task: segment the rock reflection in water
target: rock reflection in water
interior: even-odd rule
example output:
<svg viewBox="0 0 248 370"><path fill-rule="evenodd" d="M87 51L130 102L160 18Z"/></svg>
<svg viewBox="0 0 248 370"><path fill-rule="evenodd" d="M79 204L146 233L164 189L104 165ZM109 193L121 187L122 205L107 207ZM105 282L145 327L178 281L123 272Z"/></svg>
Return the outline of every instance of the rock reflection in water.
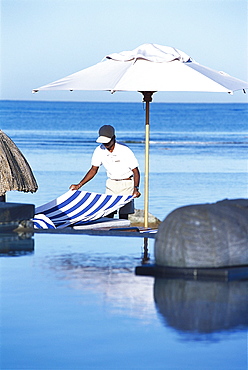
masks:
<svg viewBox="0 0 248 370"><path fill-rule="evenodd" d="M174 328L183 333L192 333L196 335L198 339L206 339L206 335L213 333L219 333L224 331L232 332L236 330L247 330L248 324L248 292L248 281L219 282L215 281L194 281L178 279L161 279L159 278L155 280L154 291L154 297L156 306L166 325Z"/></svg>
<svg viewBox="0 0 248 370"><path fill-rule="evenodd" d="M31 254L34 252L34 239L32 238L33 234L21 233L17 233L13 232L11 233L1 233L0 236L0 256L20 256L24 255Z"/></svg>

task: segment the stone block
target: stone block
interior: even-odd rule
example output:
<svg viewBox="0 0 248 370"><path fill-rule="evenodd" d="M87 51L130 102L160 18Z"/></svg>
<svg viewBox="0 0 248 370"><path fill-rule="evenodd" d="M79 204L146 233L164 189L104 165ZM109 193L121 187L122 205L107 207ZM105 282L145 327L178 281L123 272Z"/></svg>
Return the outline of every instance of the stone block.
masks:
<svg viewBox="0 0 248 370"><path fill-rule="evenodd" d="M34 217L35 206L31 204L10 203L6 203L2 202L1 204L0 202L0 232L4 230L11 229L13 229L17 227L21 221L28 220L29 220Z"/></svg>
<svg viewBox="0 0 248 370"><path fill-rule="evenodd" d="M128 218L130 221L132 226L144 226L144 210L136 209L135 208L135 213L128 216ZM159 219L150 213L148 213L148 226L152 228L158 228L158 227L161 222Z"/></svg>

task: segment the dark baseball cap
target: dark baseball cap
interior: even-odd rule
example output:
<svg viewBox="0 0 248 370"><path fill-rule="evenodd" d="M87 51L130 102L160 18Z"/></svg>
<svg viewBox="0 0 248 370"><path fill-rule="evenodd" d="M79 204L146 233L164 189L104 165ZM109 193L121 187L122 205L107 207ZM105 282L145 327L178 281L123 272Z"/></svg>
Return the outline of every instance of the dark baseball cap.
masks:
<svg viewBox="0 0 248 370"><path fill-rule="evenodd" d="M99 136L96 142L106 144L110 141L115 134L115 128L110 125L103 125L99 130Z"/></svg>

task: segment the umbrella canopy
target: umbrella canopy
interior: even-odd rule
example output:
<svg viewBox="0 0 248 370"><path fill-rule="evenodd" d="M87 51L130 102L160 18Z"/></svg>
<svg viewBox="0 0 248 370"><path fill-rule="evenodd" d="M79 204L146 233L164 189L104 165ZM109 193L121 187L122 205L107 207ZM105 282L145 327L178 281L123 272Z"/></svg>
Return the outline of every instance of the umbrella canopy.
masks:
<svg viewBox="0 0 248 370"><path fill-rule="evenodd" d="M142 93L144 97L143 101L146 102L146 133L145 156L145 190L144 194L145 200L145 226L148 226L148 189L149 167L149 104L152 100L153 93L159 91L224 92L232 94L234 91L248 88L248 83L235 78L223 72L219 72L201 65L195 61L185 53L175 48L153 44L144 44L131 51L125 51L108 55L100 62L95 65L33 90L34 93L43 90L105 90L113 92L118 91L137 91Z"/></svg>
<svg viewBox="0 0 248 370"><path fill-rule="evenodd" d="M144 44L134 50L111 54L106 56L103 61L95 65L56 81L33 90L35 92L42 90L108 90L112 92L117 91L184 91L219 92L227 92L231 93L234 91L247 88L248 84L223 72L218 72L203 66L196 62L185 53L175 48L151 44Z"/></svg>
<svg viewBox="0 0 248 370"><path fill-rule="evenodd" d="M26 192L36 192L38 186L35 179L31 169L27 161L23 155L14 143L4 132L0 130L0 196L4 196L6 192L12 190L16 190Z"/></svg>

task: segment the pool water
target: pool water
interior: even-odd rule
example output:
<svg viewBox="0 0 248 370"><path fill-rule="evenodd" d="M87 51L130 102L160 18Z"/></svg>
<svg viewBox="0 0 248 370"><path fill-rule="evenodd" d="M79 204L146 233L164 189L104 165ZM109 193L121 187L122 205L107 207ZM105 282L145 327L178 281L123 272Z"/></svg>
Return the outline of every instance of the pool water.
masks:
<svg viewBox="0 0 248 370"><path fill-rule="evenodd" d="M60 235L36 234L31 238L20 240L2 238L1 253L1 369L178 369L246 369L247 353L247 293L248 283L244 281L236 282L210 282L162 279L135 275L135 267L141 264L144 246L143 239L133 238L84 235ZM150 262L153 261L153 242L150 238L148 245Z"/></svg>

